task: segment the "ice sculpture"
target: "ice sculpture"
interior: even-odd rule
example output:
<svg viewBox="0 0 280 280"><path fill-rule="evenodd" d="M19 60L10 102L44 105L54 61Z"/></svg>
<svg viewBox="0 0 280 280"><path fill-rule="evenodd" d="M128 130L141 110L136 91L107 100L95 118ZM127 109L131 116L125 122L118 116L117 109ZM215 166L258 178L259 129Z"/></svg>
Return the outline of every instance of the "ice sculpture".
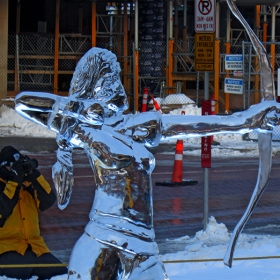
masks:
<svg viewBox="0 0 280 280"><path fill-rule="evenodd" d="M234 251L237 240L240 233L242 231L269 182L269 180L272 162L272 133L259 133L258 136L259 158L259 168L257 182L249 204L244 214L235 228L232 234L228 248L224 258L224 263L231 268L232 264ZM261 90L263 97L263 103L271 100L275 100L275 90L273 72L272 67L265 48L240 12L236 6L233 0L227 0L227 3L231 11L244 27L251 41L255 51L259 58L261 86Z"/></svg>
<svg viewBox="0 0 280 280"><path fill-rule="evenodd" d="M154 239L151 173L155 165L155 158L145 147L156 147L162 140L205 136L223 133L245 133L256 130L268 136L279 120L275 116L280 106L274 100L262 102L251 107L246 111L226 116L210 116L164 115L157 112L150 112L134 114L122 114L128 108L126 95L119 77L120 68L115 55L106 49L92 48L79 61L73 76L68 98L42 92L21 92L15 99L15 109L19 114L56 132L58 148L57 161L53 167L53 178L57 193L58 207L63 210L69 202L74 183L73 176L72 150L79 147L84 149L90 161L94 176L96 188L92 209L89 214L89 221L83 234L76 243L71 254L68 271L68 279L122 279L153 280L168 279L163 264L158 258L158 248ZM259 172L270 172L263 169Z"/></svg>

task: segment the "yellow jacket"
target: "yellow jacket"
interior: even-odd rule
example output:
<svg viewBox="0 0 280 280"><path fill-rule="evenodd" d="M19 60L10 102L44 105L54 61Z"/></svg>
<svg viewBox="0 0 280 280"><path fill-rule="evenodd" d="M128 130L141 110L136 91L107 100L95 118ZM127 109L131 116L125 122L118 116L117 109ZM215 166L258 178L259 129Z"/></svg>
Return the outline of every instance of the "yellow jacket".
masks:
<svg viewBox="0 0 280 280"><path fill-rule="evenodd" d="M35 178L30 182L26 181L19 185L18 183L10 180L6 181L1 178L1 171L0 173L0 191L3 190L0 193L0 205L5 205L2 210L0 206L0 226L2 221L2 227L0 227L0 255L1 254L8 251L16 251L24 256L24 254L29 244L30 244L34 253L39 256L50 251L40 235L38 211L39 208L42 212L52 206L55 201L55 196L49 184L39 172L39 177Z"/></svg>

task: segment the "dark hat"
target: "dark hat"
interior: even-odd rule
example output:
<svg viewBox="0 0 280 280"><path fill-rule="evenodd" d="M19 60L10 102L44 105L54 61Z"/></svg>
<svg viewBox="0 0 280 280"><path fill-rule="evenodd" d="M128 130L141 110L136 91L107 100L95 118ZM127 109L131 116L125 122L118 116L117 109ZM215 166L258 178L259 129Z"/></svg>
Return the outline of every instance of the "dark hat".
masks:
<svg viewBox="0 0 280 280"><path fill-rule="evenodd" d="M9 166L14 162L18 160L22 155L20 154L18 150L11 146L6 146L1 150L0 155L0 166L6 165Z"/></svg>

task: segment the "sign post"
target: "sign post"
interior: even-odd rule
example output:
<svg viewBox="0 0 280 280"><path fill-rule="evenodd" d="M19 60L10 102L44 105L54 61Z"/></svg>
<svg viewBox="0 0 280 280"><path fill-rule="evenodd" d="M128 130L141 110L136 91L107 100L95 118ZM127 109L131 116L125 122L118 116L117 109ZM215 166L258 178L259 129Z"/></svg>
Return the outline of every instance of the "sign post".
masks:
<svg viewBox="0 0 280 280"><path fill-rule="evenodd" d="M208 137L201 137L201 167L204 168L211 168L211 136L206 136ZM211 115L211 100L203 100L202 103L202 115Z"/></svg>
<svg viewBox="0 0 280 280"><path fill-rule="evenodd" d="M207 115L211 115L211 103L209 99L209 71L214 71L215 53L215 38L216 10L216 0L195 0L195 47L195 69L197 72L204 71L204 98L205 100L202 104L202 108L203 114ZM201 137L201 163L204 170L204 229L205 231L207 226L208 220L208 197L209 181L208 168L211 167L211 137Z"/></svg>
<svg viewBox="0 0 280 280"><path fill-rule="evenodd" d="M206 229L208 221L209 205L209 169L207 168L211 168L211 144L212 140L210 135L206 137L201 137L201 167L204 168L204 220L204 232ZM211 101L209 100L203 100L202 103L202 115L211 115Z"/></svg>

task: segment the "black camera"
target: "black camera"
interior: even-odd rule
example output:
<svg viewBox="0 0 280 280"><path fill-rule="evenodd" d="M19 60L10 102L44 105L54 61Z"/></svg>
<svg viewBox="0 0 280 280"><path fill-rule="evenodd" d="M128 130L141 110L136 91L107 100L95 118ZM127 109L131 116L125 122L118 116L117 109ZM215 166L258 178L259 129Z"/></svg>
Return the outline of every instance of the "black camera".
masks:
<svg viewBox="0 0 280 280"><path fill-rule="evenodd" d="M27 156L21 156L19 160L20 161L22 162L22 165L25 172L27 174L32 170L36 169L38 166L38 161L35 159L31 159Z"/></svg>

